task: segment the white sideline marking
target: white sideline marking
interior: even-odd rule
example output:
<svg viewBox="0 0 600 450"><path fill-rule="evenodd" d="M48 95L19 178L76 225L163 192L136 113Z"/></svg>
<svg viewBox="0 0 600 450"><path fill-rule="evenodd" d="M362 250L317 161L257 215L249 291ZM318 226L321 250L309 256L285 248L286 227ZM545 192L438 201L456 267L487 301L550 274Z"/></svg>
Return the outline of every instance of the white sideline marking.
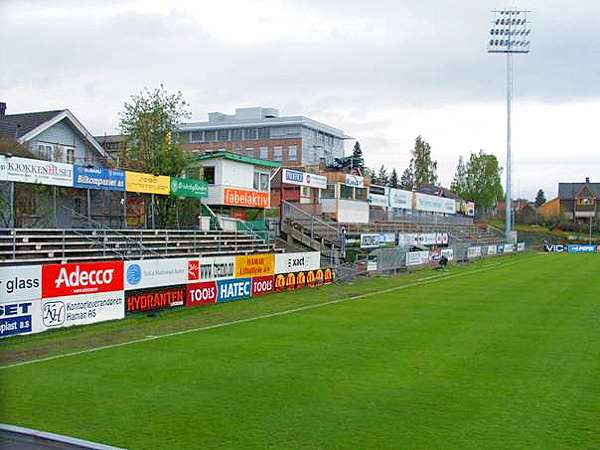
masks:
<svg viewBox="0 0 600 450"><path fill-rule="evenodd" d="M436 275L425 277L412 283L358 295L351 297L338 299L304 306L248 318L190 329L154 336L150 336L120 343L113 344L67 353L42 358L19 362L3 366L0 366L0 370L12 368L31 364L50 361L99 351L109 349L141 343L174 336L226 327L294 313L364 298L405 289L416 286L434 283L438 281L488 271L500 266L505 267L515 264L520 261L514 261L507 263L491 263L479 269L463 272L458 274Z"/></svg>

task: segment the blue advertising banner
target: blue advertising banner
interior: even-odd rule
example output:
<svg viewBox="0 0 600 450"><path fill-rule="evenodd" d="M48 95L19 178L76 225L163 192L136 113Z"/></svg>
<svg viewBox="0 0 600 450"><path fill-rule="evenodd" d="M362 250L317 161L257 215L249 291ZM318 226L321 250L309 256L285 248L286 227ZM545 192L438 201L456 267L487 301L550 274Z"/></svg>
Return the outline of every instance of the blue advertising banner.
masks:
<svg viewBox="0 0 600 450"><path fill-rule="evenodd" d="M4 337L13 335L30 333L33 331L32 326L32 316L33 302L29 301L22 302L6 303L0 305L0 337Z"/></svg>
<svg viewBox="0 0 600 450"><path fill-rule="evenodd" d="M73 173L73 185L75 188L96 189L116 191L125 191L125 172L120 170L115 170L103 168L87 167L79 166L75 165Z"/></svg>
<svg viewBox="0 0 600 450"><path fill-rule="evenodd" d="M595 253L596 251L596 246L594 245L582 244L571 244L569 245L568 246L568 252L571 253Z"/></svg>
<svg viewBox="0 0 600 450"><path fill-rule="evenodd" d="M217 302L220 303L229 302L251 297L252 288L251 283L251 278L236 278L238 279L222 280L217 281L217 288L218 292L217 297Z"/></svg>

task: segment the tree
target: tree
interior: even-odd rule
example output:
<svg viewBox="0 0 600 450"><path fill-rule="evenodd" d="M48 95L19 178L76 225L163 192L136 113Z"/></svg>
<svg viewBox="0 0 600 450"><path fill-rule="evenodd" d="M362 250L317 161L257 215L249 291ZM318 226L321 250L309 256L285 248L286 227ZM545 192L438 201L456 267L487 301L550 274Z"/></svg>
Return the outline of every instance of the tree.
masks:
<svg viewBox="0 0 600 450"><path fill-rule="evenodd" d="M415 146L411 153L412 153L411 165L413 177L413 184L418 189L423 186L428 185L435 185L437 182L437 162L431 159L431 147L421 136L417 136L415 143Z"/></svg>
<svg viewBox="0 0 600 450"><path fill-rule="evenodd" d="M466 191L467 183L467 169L462 156L460 156L454 178L451 184L451 190L460 195Z"/></svg>
<svg viewBox="0 0 600 450"><path fill-rule="evenodd" d="M181 91L174 94L169 94L161 83L159 88L152 90L147 89L143 92L131 96L131 101L124 104L124 110L120 114L119 129L126 138L127 149L126 162L128 167L158 175L181 176L190 159L182 148L178 138L178 129L183 119L188 118L187 104L184 100ZM162 227L174 226L176 214L172 213L176 205L176 198L159 196L154 202L158 207L158 225Z"/></svg>
<svg viewBox="0 0 600 450"><path fill-rule="evenodd" d="M359 142L357 140L353 148L352 159L352 167L358 169L363 173L365 168L364 161L363 153Z"/></svg>
<svg viewBox="0 0 600 450"><path fill-rule="evenodd" d="M536 196L535 201L536 208L546 203L546 199L544 191L541 189L539 189Z"/></svg>
<svg viewBox="0 0 600 450"><path fill-rule="evenodd" d="M406 190L412 190L414 185L414 178L412 168L412 166L409 166L409 167L405 169L401 177L400 182L400 188Z"/></svg>
<svg viewBox="0 0 600 450"><path fill-rule="evenodd" d="M481 150L478 154L472 153L469 160L463 168L460 168L461 160L459 160L459 164L453 185L453 190L464 200L469 200L475 202L476 206L479 210L485 210L494 207L503 196L503 190L500 177L502 170L495 155L485 153Z"/></svg>
<svg viewBox="0 0 600 450"><path fill-rule="evenodd" d="M399 184L399 181L397 172L395 168L394 168L390 176L389 182L389 186L393 188L398 188Z"/></svg>
<svg viewBox="0 0 600 450"><path fill-rule="evenodd" d="M376 178L377 180L377 184L384 186L387 186L389 183L389 176L387 172L387 170L383 164L382 164L379 170Z"/></svg>

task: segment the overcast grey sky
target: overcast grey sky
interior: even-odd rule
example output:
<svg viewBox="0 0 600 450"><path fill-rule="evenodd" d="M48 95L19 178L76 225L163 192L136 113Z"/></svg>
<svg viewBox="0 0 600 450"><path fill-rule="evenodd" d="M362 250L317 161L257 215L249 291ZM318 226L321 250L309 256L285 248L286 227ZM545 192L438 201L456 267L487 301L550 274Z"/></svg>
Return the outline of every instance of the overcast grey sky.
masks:
<svg viewBox="0 0 600 450"><path fill-rule="evenodd" d="M431 143L442 183L450 184L459 156L482 150L493 153L505 164L505 57L485 53L490 9L508 6L502 2L486 0L381 0L376 2L312 0L197 1L59 0L0 0L0 99L8 103L8 112L69 108L95 134L114 133L123 103L134 92L163 83L169 91L182 91L195 121L205 120L209 110L230 113L239 106L274 106L284 115L303 114L342 129L362 143L368 165L396 167L400 173L407 165L415 137L420 134ZM516 6L533 10L532 53L515 57L515 96L513 138L515 195L532 198L539 187L545 190L549 198L556 195L558 181L581 181L587 176L600 182L600 148L597 131L600 106L600 3L596 0L524 0Z"/></svg>

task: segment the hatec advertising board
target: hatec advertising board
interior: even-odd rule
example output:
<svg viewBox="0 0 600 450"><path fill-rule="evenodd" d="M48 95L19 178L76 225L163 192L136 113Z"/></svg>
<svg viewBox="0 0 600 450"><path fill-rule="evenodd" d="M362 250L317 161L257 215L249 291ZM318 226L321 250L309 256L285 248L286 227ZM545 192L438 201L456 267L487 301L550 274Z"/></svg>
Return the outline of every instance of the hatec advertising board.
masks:
<svg viewBox="0 0 600 450"><path fill-rule="evenodd" d="M217 287L215 281L210 281L206 282L189 284L187 286L187 299L186 306L190 307L207 305L217 303Z"/></svg>
<svg viewBox="0 0 600 450"><path fill-rule="evenodd" d="M47 298L107 292L122 291L124 287L123 274L123 262L119 261L109 261L105 262L79 263L43 265L42 269L42 297Z"/></svg>
<svg viewBox="0 0 600 450"><path fill-rule="evenodd" d="M234 301L250 297L252 292L251 287L251 278L238 278L234 279L217 281L218 295L217 302L221 303Z"/></svg>
<svg viewBox="0 0 600 450"><path fill-rule="evenodd" d="M165 286L138 290L126 291L125 296L126 313L148 312L182 306L185 304L187 289L186 285L177 285L175 286Z"/></svg>

